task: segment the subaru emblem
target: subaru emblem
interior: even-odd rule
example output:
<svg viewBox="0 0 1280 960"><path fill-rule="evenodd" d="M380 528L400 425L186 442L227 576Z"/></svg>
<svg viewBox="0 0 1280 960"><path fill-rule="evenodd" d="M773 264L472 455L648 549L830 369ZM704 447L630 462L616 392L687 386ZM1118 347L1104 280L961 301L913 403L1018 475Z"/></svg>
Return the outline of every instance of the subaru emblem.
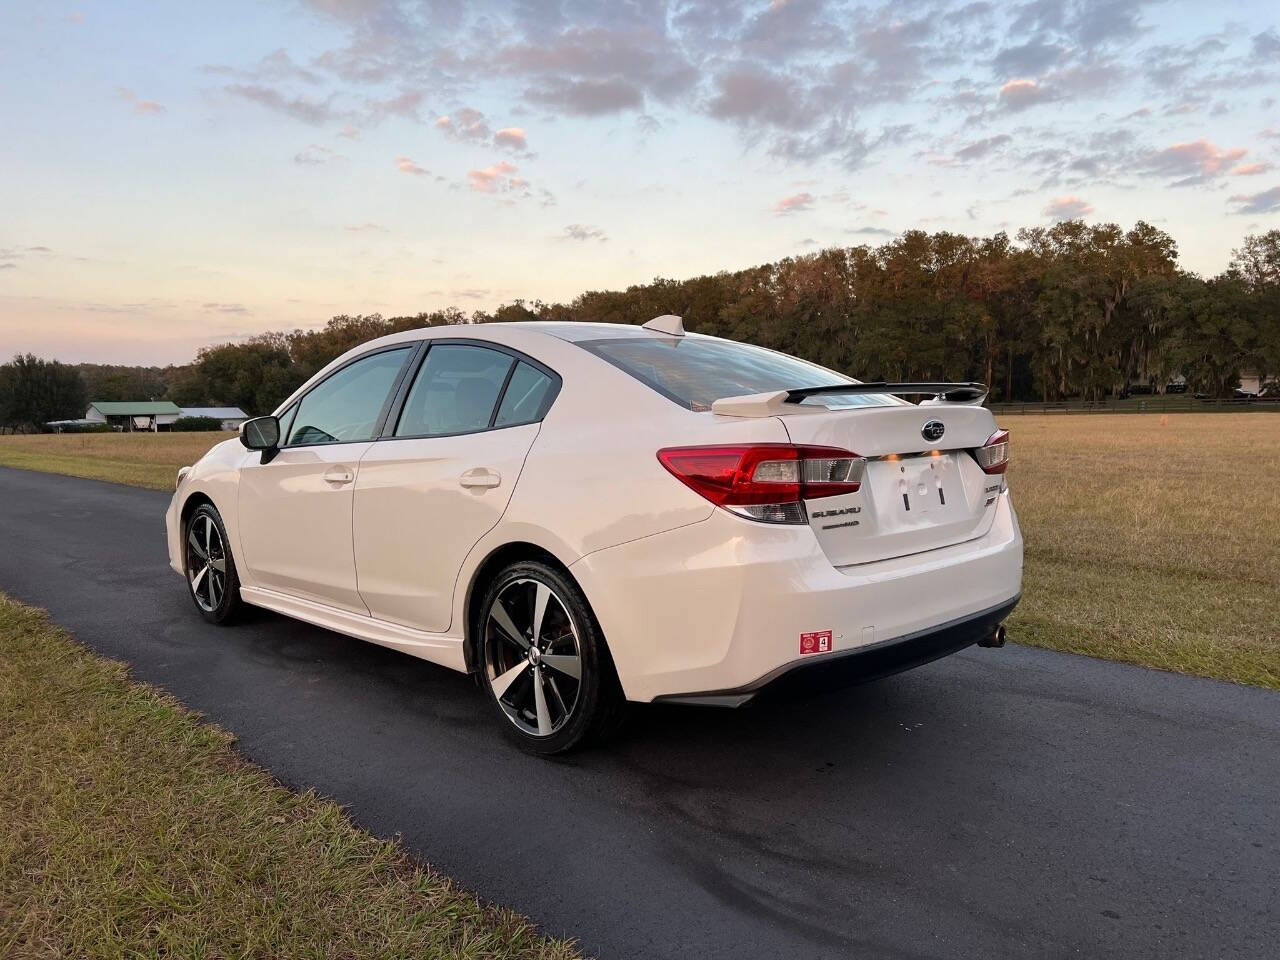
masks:
<svg viewBox="0 0 1280 960"><path fill-rule="evenodd" d="M921 432L924 439L930 442L935 442L941 439L945 432L945 426L940 420L930 420L923 425Z"/></svg>

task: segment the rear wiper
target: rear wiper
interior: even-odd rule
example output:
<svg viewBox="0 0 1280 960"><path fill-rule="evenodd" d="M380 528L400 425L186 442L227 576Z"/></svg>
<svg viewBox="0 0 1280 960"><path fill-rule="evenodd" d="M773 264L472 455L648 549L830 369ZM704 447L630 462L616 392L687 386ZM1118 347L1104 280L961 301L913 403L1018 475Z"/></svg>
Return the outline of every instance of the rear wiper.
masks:
<svg viewBox="0 0 1280 960"><path fill-rule="evenodd" d="M866 382L797 388L786 391L785 403L797 404L808 397L830 394L861 395L872 394L886 394L900 396L931 395L940 400L949 402L970 403L984 399L990 389L985 384L973 382L965 383L930 382Z"/></svg>

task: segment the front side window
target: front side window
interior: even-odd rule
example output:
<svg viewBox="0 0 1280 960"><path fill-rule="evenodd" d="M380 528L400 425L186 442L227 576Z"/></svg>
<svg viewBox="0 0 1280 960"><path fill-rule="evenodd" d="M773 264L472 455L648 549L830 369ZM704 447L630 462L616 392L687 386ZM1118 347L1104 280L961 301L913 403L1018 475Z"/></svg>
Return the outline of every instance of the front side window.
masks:
<svg viewBox="0 0 1280 960"><path fill-rule="evenodd" d="M289 430L287 445L305 445L373 440L383 408L402 368L414 347L406 347L376 353L353 362L327 378L302 398Z"/></svg>
<svg viewBox="0 0 1280 960"><path fill-rule="evenodd" d="M488 429L501 393L515 360L510 355L483 347L457 344L440 344L431 346L411 388L395 431L396 437L433 437L481 431Z"/></svg>
<svg viewBox="0 0 1280 960"><path fill-rule="evenodd" d="M798 388L852 383L851 379L825 368L788 355L747 344L705 337L686 336L682 338L642 337L577 341L579 345L689 410L706 412L717 399ZM803 401L834 407L895 404L901 402L885 394L867 395L825 395Z"/></svg>

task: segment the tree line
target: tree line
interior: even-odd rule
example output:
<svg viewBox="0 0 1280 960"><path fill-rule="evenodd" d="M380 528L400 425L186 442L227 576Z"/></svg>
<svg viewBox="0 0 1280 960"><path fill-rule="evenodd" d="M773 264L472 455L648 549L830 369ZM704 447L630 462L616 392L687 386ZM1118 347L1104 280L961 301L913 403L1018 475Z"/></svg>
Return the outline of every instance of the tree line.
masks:
<svg viewBox="0 0 1280 960"><path fill-rule="evenodd" d="M881 245L832 248L755 267L680 280L660 278L619 291L588 291L568 303L517 302L465 315L457 308L386 319L378 314L334 317L320 330L263 333L244 342L204 347L192 364L160 371L122 367L98 376L100 386L163 388L162 396L181 405L235 405L253 414L267 412L335 356L373 337L424 326L520 320L597 321L637 324L664 313L679 314L689 330L748 341L807 358L860 379L973 380L989 384L992 401L1102 399L1136 391L1163 392L1174 377L1182 377L1193 392L1230 397L1243 371L1256 373L1264 383L1280 375L1280 230L1246 237L1223 274L1207 279L1179 268L1176 243L1167 233L1141 220L1130 229L1075 220L986 237L913 230Z"/></svg>

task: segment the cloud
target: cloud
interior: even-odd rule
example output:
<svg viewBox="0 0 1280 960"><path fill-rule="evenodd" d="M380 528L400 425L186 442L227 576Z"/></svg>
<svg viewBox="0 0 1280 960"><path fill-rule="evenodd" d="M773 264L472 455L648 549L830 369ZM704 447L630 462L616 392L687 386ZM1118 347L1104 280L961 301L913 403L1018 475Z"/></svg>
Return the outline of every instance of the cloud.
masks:
<svg viewBox="0 0 1280 960"><path fill-rule="evenodd" d="M582 224L571 224L565 227L564 233L559 237L563 240L606 242L608 238L601 228Z"/></svg>
<svg viewBox="0 0 1280 960"><path fill-rule="evenodd" d="M985 156L993 150L1012 141L1012 137L1007 134L1000 134L975 141L955 152L955 159L963 161L976 160Z"/></svg>
<svg viewBox="0 0 1280 960"><path fill-rule="evenodd" d="M586 116L595 116L642 108L644 104L643 92L640 87L624 79L580 80L552 81L526 90L524 95L526 99L544 106L560 108L568 113Z"/></svg>
<svg viewBox="0 0 1280 960"><path fill-rule="evenodd" d="M1033 76L1042 74L1062 61L1068 52L1067 47L1038 38L1023 44L1004 48L992 60L992 66L997 76L1011 78Z"/></svg>
<svg viewBox="0 0 1280 960"><path fill-rule="evenodd" d="M29 245L24 247L0 248L0 269L18 269L18 262L33 254L42 257L53 257L53 250L47 246L39 245ZM85 258L75 257L77 261Z"/></svg>
<svg viewBox="0 0 1280 960"><path fill-rule="evenodd" d="M294 164L314 166L322 165L345 159L344 155L324 145L314 143L296 154L293 159Z"/></svg>
<svg viewBox="0 0 1280 960"><path fill-rule="evenodd" d="M1252 51L1254 56L1263 59L1280 58L1280 35L1274 27L1257 34L1252 38Z"/></svg>
<svg viewBox="0 0 1280 960"><path fill-rule="evenodd" d="M207 302L202 304L202 308L206 311L227 314L246 314L250 311L242 304L238 303Z"/></svg>
<svg viewBox="0 0 1280 960"><path fill-rule="evenodd" d="M847 38L839 23L827 15L825 0L773 0L746 27L741 36L742 47L749 53L767 60L788 60L801 53L826 50L844 45Z"/></svg>
<svg viewBox="0 0 1280 960"><path fill-rule="evenodd" d="M402 155L396 158L396 168L402 172L418 176L425 176L430 175L430 171L416 164L411 158Z"/></svg>
<svg viewBox="0 0 1280 960"><path fill-rule="evenodd" d="M142 114L157 115L165 112L166 108L160 103L154 100L140 98L134 91L120 86L117 91L120 98L134 107L135 111Z"/></svg>
<svg viewBox="0 0 1280 960"><path fill-rule="evenodd" d="M530 30L518 41L501 46L480 60L483 67L530 80L524 94L526 100L575 114L593 116L643 108L649 96L667 103L690 89L697 79L697 71L667 33L666 11L622 4L601 6L598 12L579 18L585 22L557 31L547 29L545 10L529 21Z"/></svg>
<svg viewBox="0 0 1280 960"><path fill-rule="evenodd" d="M1043 215L1058 220L1065 220L1078 219L1088 215L1094 211L1094 207L1086 201L1076 196L1068 195L1053 198L1043 211Z"/></svg>
<svg viewBox="0 0 1280 960"><path fill-rule="evenodd" d="M420 119L420 111L426 95L420 90L406 90L394 96L383 98L364 98L363 111L359 116L361 122L366 125L372 125L389 116L397 116L416 121Z"/></svg>
<svg viewBox="0 0 1280 960"><path fill-rule="evenodd" d="M1147 172L1157 175L1176 178L1172 186L1187 186L1203 183L1227 172L1248 152L1242 148L1223 150L1209 140L1202 138L1195 141L1179 143L1149 154L1144 165Z"/></svg>
<svg viewBox="0 0 1280 960"><path fill-rule="evenodd" d="M469 142L486 142L490 135L490 130L484 115L475 109L464 107L452 115L438 116L433 125L451 139Z"/></svg>
<svg viewBox="0 0 1280 960"><path fill-rule="evenodd" d="M524 129L519 127L508 127L497 130L494 135L494 146L503 147L522 152L527 149L527 142Z"/></svg>
<svg viewBox="0 0 1280 960"><path fill-rule="evenodd" d="M801 107L798 87L793 79L753 66L743 66L723 73L715 78L717 92L708 105L709 114L718 119L747 123L765 123L785 129L801 129L809 124Z"/></svg>
<svg viewBox="0 0 1280 960"><path fill-rule="evenodd" d="M483 193L495 193L527 186L527 182L522 178L514 176L518 170L517 166L507 161L501 161L483 169L474 169L467 172L471 189Z"/></svg>
<svg viewBox="0 0 1280 960"><path fill-rule="evenodd" d="M785 215L810 210L814 202L814 198L808 191L781 198L773 207L774 215Z"/></svg>
<svg viewBox="0 0 1280 960"><path fill-rule="evenodd" d="M265 82L232 83L223 88L226 92L309 125L318 126L341 122L344 126L339 135L356 140L361 126L373 126L390 117L398 117L414 121L420 120L420 111L424 101L424 94L418 90L407 90L386 97L366 96L356 101L346 98L347 106L339 106L340 96L335 92L323 97L288 93L278 87Z"/></svg>
<svg viewBox="0 0 1280 960"><path fill-rule="evenodd" d="M521 153L527 152L527 139L523 128L514 126L502 128L492 133L487 118L479 111L466 106L450 114L437 117L433 125L448 138L455 141L478 144L489 144L495 147Z"/></svg>
<svg viewBox="0 0 1280 960"><path fill-rule="evenodd" d="M844 232L853 235L889 237L896 236L894 231L884 228L869 226L848 229Z"/></svg>
<svg viewBox="0 0 1280 960"><path fill-rule="evenodd" d="M1147 23L1150 0L1019 0L1014 5L956 0L891 4L883 0L769 0L745 5L724 0L627 0L621 3L529 2L484 7L431 0L302 0L336 41L298 62L279 49L245 69L207 68L227 75L231 93L307 123L361 128L388 118L430 123L421 90L454 105L460 95L485 103L509 103L512 92L547 121L628 114L676 123L691 112L734 128L747 148L787 165L834 161L852 170L873 154L908 139L917 154L939 154L943 144L975 145L995 134L1014 135L1018 144L1049 145L1065 131L982 129L1004 113L1032 112L1041 105L1107 97L1119 115L1146 101L1154 119L1171 104L1206 109L1249 87L1275 89L1276 29L1250 33L1230 24L1197 39L1197 24ZM524 155L528 148L516 135L520 107L499 118L465 106L448 111L440 132L461 142ZM890 137L886 128L906 122L916 129ZM1233 109L1242 114L1246 98L1236 97ZM978 148L956 160L978 160ZM1084 118L1064 111L1063 122Z"/></svg>
<svg viewBox="0 0 1280 960"><path fill-rule="evenodd" d="M344 230L349 233L358 234L385 233L389 232L387 227L378 223L366 222L367 223L345 226Z"/></svg>
<svg viewBox="0 0 1280 960"><path fill-rule="evenodd" d="M1229 197L1229 202L1235 204L1236 208L1233 212L1237 214L1259 214L1280 212L1280 185L1252 195L1244 194L1237 194Z"/></svg>
<svg viewBox="0 0 1280 960"><path fill-rule="evenodd" d="M329 123L333 116L332 97L321 100L301 96L289 97L276 88L258 84L232 84L225 87L227 92L298 120L311 125L321 125Z"/></svg>
<svg viewBox="0 0 1280 960"><path fill-rule="evenodd" d="M1000 88L999 99L1006 108L1013 111L1019 111L1038 104L1052 101L1055 97L1054 93L1034 80L1019 79L1007 82Z"/></svg>
<svg viewBox="0 0 1280 960"><path fill-rule="evenodd" d="M1266 162L1260 162L1238 166L1230 171L1232 176L1250 176L1259 175L1268 172L1271 168L1271 164Z"/></svg>

